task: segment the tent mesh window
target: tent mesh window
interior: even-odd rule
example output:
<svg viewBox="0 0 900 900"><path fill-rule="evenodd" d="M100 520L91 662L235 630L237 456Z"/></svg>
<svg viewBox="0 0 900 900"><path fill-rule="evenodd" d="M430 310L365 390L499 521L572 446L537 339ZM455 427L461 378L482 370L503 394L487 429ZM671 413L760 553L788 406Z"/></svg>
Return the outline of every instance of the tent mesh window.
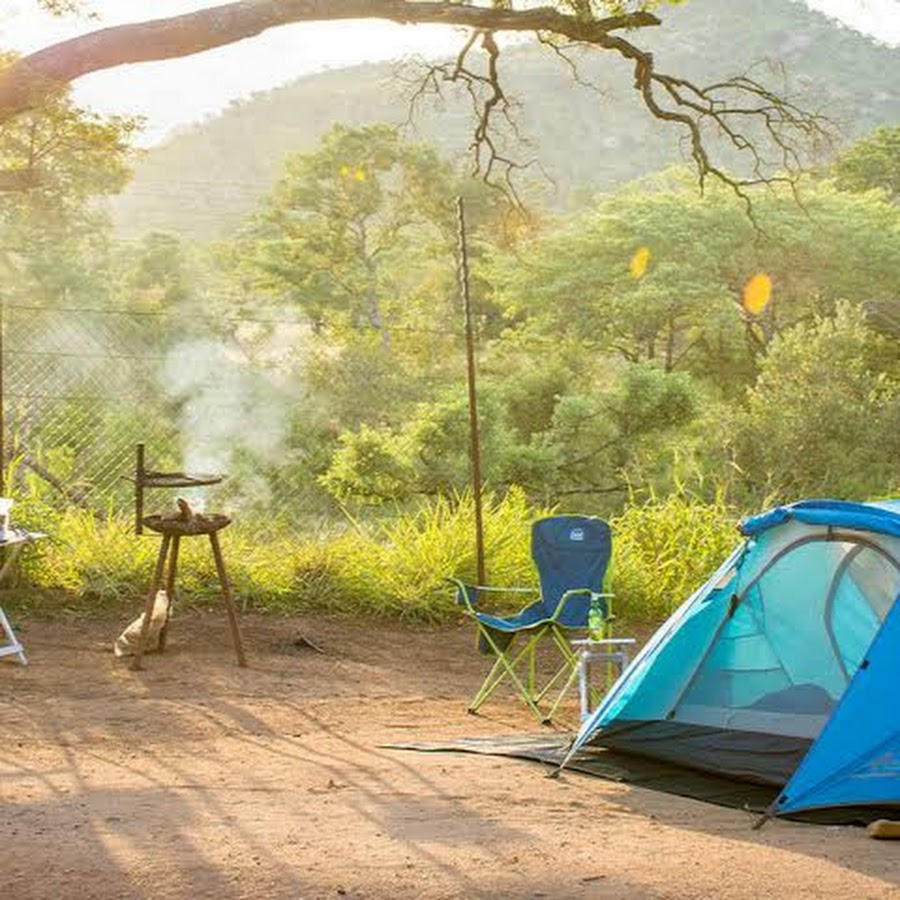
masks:
<svg viewBox="0 0 900 900"><path fill-rule="evenodd" d="M674 721L812 739L817 735L846 688L900 590L900 568L881 549L860 541L815 539L787 548L743 591L670 718Z"/></svg>

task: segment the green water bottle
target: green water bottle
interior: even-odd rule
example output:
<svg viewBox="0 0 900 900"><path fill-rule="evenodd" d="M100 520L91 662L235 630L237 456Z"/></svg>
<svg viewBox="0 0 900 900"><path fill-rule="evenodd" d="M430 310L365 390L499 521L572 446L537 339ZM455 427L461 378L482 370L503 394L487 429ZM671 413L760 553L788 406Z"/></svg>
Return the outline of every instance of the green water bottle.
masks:
<svg viewBox="0 0 900 900"><path fill-rule="evenodd" d="M592 596L588 616L588 635L591 640L599 640L603 638L604 632L605 616L601 598L596 596Z"/></svg>

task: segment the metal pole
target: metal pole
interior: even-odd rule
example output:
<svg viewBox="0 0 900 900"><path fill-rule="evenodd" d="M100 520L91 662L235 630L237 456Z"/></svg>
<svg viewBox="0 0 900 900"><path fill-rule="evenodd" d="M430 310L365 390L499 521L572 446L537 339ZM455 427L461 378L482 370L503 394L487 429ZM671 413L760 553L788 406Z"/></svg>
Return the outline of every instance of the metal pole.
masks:
<svg viewBox="0 0 900 900"><path fill-rule="evenodd" d="M135 533L141 536L143 527L144 489L145 465L145 444L141 442L136 444L135 487Z"/></svg>
<svg viewBox="0 0 900 900"><path fill-rule="evenodd" d="M5 448L5 416L4 412L5 402L4 368L4 345L3 341L4 315L4 303L2 294L0 294L0 496L5 496L6 489L5 474L6 459Z"/></svg>
<svg viewBox="0 0 900 900"><path fill-rule="evenodd" d="M475 357L470 295L463 198L458 196L457 204L459 231L459 280L464 310L467 359L467 377L470 432L470 456L472 485L475 513L475 526L477 577L478 584L483 585L486 579L485 570L482 507L482 483L480 465L479 427L477 409Z"/></svg>

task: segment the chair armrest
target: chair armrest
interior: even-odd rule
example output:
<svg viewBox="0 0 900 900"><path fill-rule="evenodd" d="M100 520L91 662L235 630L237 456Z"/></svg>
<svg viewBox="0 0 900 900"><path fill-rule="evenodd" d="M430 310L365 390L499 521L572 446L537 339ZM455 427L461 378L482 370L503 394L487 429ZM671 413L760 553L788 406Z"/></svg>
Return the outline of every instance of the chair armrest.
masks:
<svg viewBox="0 0 900 900"><path fill-rule="evenodd" d="M595 592L588 588L575 588L567 591L562 594L552 617L554 619L558 618L562 613L567 602L575 597L581 597L588 595L592 601L595 598L613 598L615 594L604 592ZM616 617L610 613L605 617L606 621L611 621Z"/></svg>
<svg viewBox="0 0 900 900"><path fill-rule="evenodd" d="M474 614L477 603L477 593L478 587L474 585L469 585L453 577L448 577L446 580L455 587L455 604L465 607L468 612Z"/></svg>
<svg viewBox="0 0 900 900"><path fill-rule="evenodd" d="M532 594L539 593L539 588L523 587L508 587L467 584L452 576L445 579L456 587L455 602L459 605L465 607L467 612L474 614L478 603L479 594L488 593L528 593Z"/></svg>

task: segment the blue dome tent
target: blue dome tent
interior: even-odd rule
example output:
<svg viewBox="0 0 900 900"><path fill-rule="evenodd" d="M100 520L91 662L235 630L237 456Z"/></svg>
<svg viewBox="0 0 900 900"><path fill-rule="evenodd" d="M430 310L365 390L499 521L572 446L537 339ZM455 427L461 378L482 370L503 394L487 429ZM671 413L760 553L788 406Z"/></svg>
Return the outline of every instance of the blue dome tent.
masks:
<svg viewBox="0 0 900 900"><path fill-rule="evenodd" d="M601 746L780 789L769 814L788 815L820 810L900 807L900 706L895 699L900 681L900 545L900 502L857 503L829 500L808 500L770 510L740 523L745 540L715 574L666 621L579 730L569 756L584 746Z"/></svg>

